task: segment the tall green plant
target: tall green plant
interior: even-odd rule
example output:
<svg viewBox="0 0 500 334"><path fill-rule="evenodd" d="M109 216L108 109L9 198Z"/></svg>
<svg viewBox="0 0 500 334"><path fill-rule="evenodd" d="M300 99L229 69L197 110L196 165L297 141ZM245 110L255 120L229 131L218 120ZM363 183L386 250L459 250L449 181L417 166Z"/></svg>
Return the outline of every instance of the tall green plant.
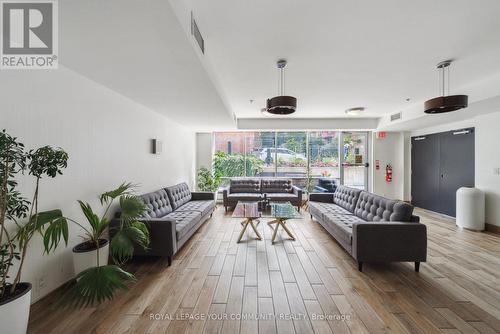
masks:
<svg viewBox="0 0 500 334"><path fill-rule="evenodd" d="M0 275L0 299L5 297L6 293L13 294L16 290L17 285L20 281L28 246L34 235L38 233L44 237L44 245L52 245L52 249L56 248L62 237L67 245L68 237L68 228L67 223L62 214L61 210L39 212L38 208L40 189L40 182L43 177L56 178L67 166L68 154L61 149L57 149L47 146L26 153L23 144L3 130L0 134ZM17 189L16 175L27 170L35 179L35 189L31 203L26 200ZM7 290L10 267L14 264L14 260L19 260L19 267L16 275L11 284L10 292ZM8 221L14 223L17 229L10 233L6 225ZM50 252L49 248L45 247L45 252ZM28 216L28 222L22 221Z"/></svg>

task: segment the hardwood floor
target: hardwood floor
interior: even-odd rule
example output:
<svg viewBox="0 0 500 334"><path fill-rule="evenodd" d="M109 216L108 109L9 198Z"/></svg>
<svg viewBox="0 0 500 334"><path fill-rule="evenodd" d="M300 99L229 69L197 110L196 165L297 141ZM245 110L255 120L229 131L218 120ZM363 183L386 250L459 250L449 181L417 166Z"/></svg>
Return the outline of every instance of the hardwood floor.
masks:
<svg viewBox="0 0 500 334"><path fill-rule="evenodd" d="M239 219L232 219L220 207L211 219L193 237L174 259L171 267L166 267L166 260L150 259L131 263L130 268L137 276L138 282L127 291L121 292L115 299L96 308L79 311L52 310L53 294L32 306L29 333L328 333L495 333L500 330L500 238L496 235L458 230L452 220L421 210L416 211L428 228L428 262L422 263L419 274L413 271L413 263L366 264L361 274L352 259L319 224L310 220L308 214L304 214L305 219L289 221L289 225L297 240L287 240L285 231L280 231L280 239L275 244L271 244L272 231L264 220L257 227L265 240L236 243L241 227ZM254 237L250 228L242 240Z"/></svg>

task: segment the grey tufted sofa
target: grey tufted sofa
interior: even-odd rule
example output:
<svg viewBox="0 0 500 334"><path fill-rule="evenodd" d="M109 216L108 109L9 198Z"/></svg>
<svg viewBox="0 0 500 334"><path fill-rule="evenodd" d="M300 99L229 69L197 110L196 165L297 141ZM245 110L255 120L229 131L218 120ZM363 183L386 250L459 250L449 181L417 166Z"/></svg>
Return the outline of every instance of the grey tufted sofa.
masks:
<svg viewBox="0 0 500 334"><path fill-rule="evenodd" d="M419 217L413 214L413 206L404 202L389 199L364 191L339 185L335 193L311 193L309 199L309 210L311 217L318 221L358 263L358 267L361 272L363 262L391 262L408 261L415 262L415 270L419 272L419 264L426 261L427 249L426 225L419 223Z"/></svg>
<svg viewBox="0 0 500 334"><path fill-rule="evenodd" d="M298 207L299 211L302 201L302 190L292 184L292 179L276 178L234 178L230 180L230 185L223 189L223 203L226 211L230 208L234 208L239 201L260 201L265 195L272 201L280 202L287 201L293 205Z"/></svg>
<svg viewBox="0 0 500 334"><path fill-rule="evenodd" d="M146 250L140 247L135 247L134 251L134 255L145 256L163 256L167 257L169 266L171 264L172 258L180 248L184 245L203 223L211 217L215 208L215 200L214 193L208 192L191 192L186 182L177 185L165 188L140 196L148 208L142 220L148 226L150 233L150 247ZM115 219L110 230L111 237L113 237L113 227L120 223Z"/></svg>

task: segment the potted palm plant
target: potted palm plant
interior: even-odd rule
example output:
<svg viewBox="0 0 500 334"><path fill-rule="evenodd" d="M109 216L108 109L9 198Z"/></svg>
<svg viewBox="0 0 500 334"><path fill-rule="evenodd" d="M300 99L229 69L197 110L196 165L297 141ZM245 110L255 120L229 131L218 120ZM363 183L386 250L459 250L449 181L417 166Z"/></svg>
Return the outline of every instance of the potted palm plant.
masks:
<svg viewBox="0 0 500 334"><path fill-rule="evenodd" d="M144 202L132 193L134 186L129 183L123 183L117 188L99 195L100 203L105 207L101 216L95 214L90 204L79 201L80 206L88 224L83 224L67 217L67 220L76 224L84 230L84 241L73 248L74 267L76 278L65 287L60 305L78 308L93 306L113 297L116 290L126 288L126 283L134 280L134 276L119 267L132 257L135 245L146 248L149 244L149 232L145 224L139 221L146 209ZM115 236L111 242L105 237L112 221L107 216L116 198L118 199L121 213L118 219L119 223L112 232ZM108 259L110 252L112 257L114 264L108 265Z"/></svg>
<svg viewBox="0 0 500 334"><path fill-rule="evenodd" d="M68 154L61 149L57 149L47 146L26 153L23 144L3 130L0 134L0 322L4 333L25 333L27 329L31 298L31 283L21 281L21 275L30 242L36 234L42 235L46 254L56 248L63 237L66 244L68 240L68 225L60 210L39 212L38 208L41 180L44 176L54 178L58 175L62 174L62 170L67 167ZM25 199L17 189L16 175L26 170L35 178L35 188L31 203ZM12 279L9 271L16 261L20 262L16 274ZM28 218L26 223L23 218ZM15 318L19 321L11 321Z"/></svg>

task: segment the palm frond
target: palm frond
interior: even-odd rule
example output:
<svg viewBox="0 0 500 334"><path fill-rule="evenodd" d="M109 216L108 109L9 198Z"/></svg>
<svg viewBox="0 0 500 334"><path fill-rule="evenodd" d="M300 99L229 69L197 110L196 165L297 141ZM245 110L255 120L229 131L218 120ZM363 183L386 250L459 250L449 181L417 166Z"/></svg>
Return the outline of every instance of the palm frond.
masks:
<svg viewBox="0 0 500 334"><path fill-rule="evenodd" d="M115 265L108 265L106 266L96 267L90 268L80 273L74 280L67 284L63 290L62 295L57 306L65 308L74 308L78 309L95 306L107 300L111 300L119 289L127 289L127 283L136 281L134 275L123 270L119 267Z"/></svg>
<svg viewBox="0 0 500 334"><path fill-rule="evenodd" d="M148 248L150 241L150 235L149 230L145 223L137 221L135 221L131 223L131 227L140 231L140 233L136 233L136 236L134 240L135 242L144 248Z"/></svg>
<svg viewBox="0 0 500 334"><path fill-rule="evenodd" d="M126 229L122 229L117 232L112 239L110 246L110 251L114 262L118 264L122 264L129 260L133 255L134 251L134 247L133 242L125 230Z"/></svg>
<svg viewBox="0 0 500 334"><path fill-rule="evenodd" d="M100 195L100 201L102 205L107 204L111 201L123 195L131 194L133 189L135 188L135 184L129 183L124 182L117 188L113 190L109 191L108 191Z"/></svg>
<svg viewBox="0 0 500 334"><path fill-rule="evenodd" d="M132 195L125 195L120 197L120 202L121 214L120 218L127 224L138 219L142 217L147 208L143 200L139 197Z"/></svg>
<svg viewBox="0 0 500 334"><path fill-rule="evenodd" d="M51 222L42 234L43 236L43 240L45 251L48 254L51 250L55 250L59 244L62 236L66 245L68 244L68 238L69 232L67 219L61 216L61 217L57 218Z"/></svg>

